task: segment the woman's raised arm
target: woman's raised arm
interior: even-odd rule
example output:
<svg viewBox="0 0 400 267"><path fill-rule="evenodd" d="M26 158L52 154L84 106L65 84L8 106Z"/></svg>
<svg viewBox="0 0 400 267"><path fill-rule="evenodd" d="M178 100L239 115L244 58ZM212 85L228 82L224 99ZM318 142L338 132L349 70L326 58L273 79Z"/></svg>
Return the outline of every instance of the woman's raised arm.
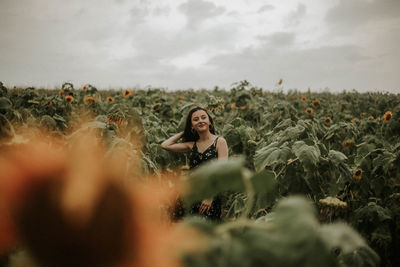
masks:
<svg viewBox="0 0 400 267"><path fill-rule="evenodd" d="M188 143L175 143L183 136L184 132L183 131L179 133L178 133L166 140L161 144L161 147L166 150L173 152L189 152L191 148L190 147Z"/></svg>

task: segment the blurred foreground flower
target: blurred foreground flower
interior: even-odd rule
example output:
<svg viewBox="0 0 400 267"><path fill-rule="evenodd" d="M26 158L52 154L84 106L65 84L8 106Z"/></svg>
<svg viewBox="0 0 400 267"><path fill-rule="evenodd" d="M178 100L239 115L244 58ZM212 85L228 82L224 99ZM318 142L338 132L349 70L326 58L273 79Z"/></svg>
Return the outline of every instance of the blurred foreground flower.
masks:
<svg viewBox="0 0 400 267"><path fill-rule="evenodd" d="M0 152L0 235L0 255L8 252L17 245L27 249L39 266L178 266L177 254L170 251L179 238L173 237L170 224L160 209L170 196L171 190L167 193L161 186L148 183L139 182L139 177L124 178L124 166L123 153L106 155L95 136L83 135L73 137L68 146L58 146L36 140L25 145L5 147Z"/></svg>

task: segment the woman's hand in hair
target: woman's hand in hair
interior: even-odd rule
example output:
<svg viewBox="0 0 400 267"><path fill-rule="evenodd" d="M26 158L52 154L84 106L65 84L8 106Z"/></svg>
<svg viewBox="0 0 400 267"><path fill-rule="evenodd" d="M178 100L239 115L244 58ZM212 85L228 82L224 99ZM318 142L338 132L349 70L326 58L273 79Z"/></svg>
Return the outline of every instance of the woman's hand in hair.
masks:
<svg viewBox="0 0 400 267"><path fill-rule="evenodd" d="M187 143L175 143L180 139L181 139L184 133L183 131L175 135L164 141L161 145L162 148L169 151L174 152L189 152L191 148L189 144Z"/></svg>
<svg viewBox="0 0 400 267"><path fill-rule="evenodd" d="M200 206L199 211L200 214L206 213L210 210L212 203L213 199L212 198L210 199L203 200Z"/></svg>

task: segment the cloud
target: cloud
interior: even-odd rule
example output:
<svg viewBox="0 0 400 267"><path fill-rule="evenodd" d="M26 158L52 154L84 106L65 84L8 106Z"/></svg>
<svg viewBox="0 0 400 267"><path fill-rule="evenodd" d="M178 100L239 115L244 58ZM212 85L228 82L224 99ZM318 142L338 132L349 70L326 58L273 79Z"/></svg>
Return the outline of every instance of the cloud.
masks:
<svg viewBox="0 0 400 267"><path fill-rule="evenodd" d="M200 0L188 0L188 1L180 5L179 8L180 11L187 16L187 25L189 29L195 30L206 20L217 16L222 14L227 10L221 6L217 6L211 2Z"/></svg>
<svg viewBox="0 0 400 267"><path fill-rule="evenodd" d="M295 37L295 33L281 32L277 32L269 35L264 35L258 36L258 39L272 47L278 48L284 46L288 46L294 44Z"/></svg>
<svg viewBox="0 0 400 267"><path fill-rule="evenodd" d="M272 10L276 9L275 8L273 5L267 4L265 5L264 5L259 8L258 13L262 13Z"/></svg>
<svg viewBox="0 0 400 267"><path fill-rule="evenodd" d="M343 29L349 26L354 29L354 28L362 26L370 22L383 20L396 19L400 19L400 0L373 0L369 1L361 0L340 0L338 4L329 10L326 15L325 20L329 25L341 27Z"/></svg>
<svg viewBox="0 0 400 267"><path fill-rule="evenodd" d="M299 24L306 14L306 12L307 8L305 4L299 3L297 6L296 10L290 12L289 14L284 20L287 27L293 26L297 26Z"/></svg>

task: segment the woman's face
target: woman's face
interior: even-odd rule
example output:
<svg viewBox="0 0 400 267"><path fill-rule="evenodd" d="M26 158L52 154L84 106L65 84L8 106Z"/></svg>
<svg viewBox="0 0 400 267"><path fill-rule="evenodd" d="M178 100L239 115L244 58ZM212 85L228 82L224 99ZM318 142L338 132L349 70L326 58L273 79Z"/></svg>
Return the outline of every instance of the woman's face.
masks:
<svg viewBox="0 0 400 267"><path fill-rule="evenodd" d="M209 119L208 114L203 110L198 110L192 114L191 123L192 123L192 127L195 131L199 132L208 131L211 123Z"/></svg>

